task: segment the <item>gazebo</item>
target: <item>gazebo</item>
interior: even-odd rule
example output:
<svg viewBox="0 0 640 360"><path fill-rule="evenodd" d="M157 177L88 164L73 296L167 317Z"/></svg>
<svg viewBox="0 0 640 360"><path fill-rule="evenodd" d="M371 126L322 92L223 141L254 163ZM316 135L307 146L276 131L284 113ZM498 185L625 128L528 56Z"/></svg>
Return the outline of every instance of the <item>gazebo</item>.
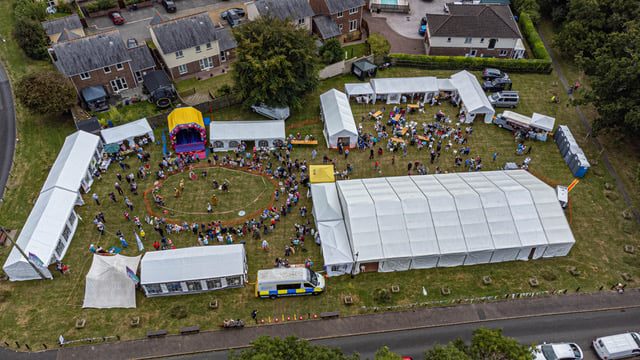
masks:
<svg viewBox="0 0 640 360"><path fill-rule="evenodd" d="M371 62L366 59L361 60L357 61L352 64L351 72L363 82L367 77L375 77L377 70L377 66Z"/></svg>

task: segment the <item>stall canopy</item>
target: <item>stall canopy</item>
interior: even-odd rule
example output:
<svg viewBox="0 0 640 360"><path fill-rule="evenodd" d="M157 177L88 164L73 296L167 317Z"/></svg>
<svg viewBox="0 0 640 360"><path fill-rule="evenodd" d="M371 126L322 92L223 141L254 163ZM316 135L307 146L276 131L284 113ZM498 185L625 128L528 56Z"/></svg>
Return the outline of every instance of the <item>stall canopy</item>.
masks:
<svg viewBox="0 0 640 360"><path fill-rule="evenodd" d="M440 91L447 92L452 92L457 90L455 86L453 84L450 79L437 79L438 87Z"/></svg>
<svg viewBox="0 0 640 360"><path fill-rule="evenodd" d="M533 112L530 125L535 128L550 132L553 130L555 122L555 118L545 115Z"/></svg>
<svg viewBox="0 0 640 360"><path fill-rule="evenodd" d="M451 82L457 90L459 96L471 119L478 115L483 114L485 123L491 123L495 111L488 99L480 84L475 76L467 71L463 70L451 76Z"/></svg>
<svg viewBox="0 0 640 360"><path fill-rule="evenodd" d="M325 269L330 276L334 276L348 273L352 270L353 260L353 256L347 235L344 221L341 220L337 221L326 221L318 223L317 227L321 240L321 247L324 260Z"/></svg>
<svg viewBox="0 0 640 360"><path fill-rule="evenodd" d="M269 118L273 120L286 120L290 115L290 107L271 107L263 104L261 105L252 105L251 107L253 111L264 116Z"/></svg>
<svg viewBox="0 0 640 360"><path fill-rule="evenodd" d="M347 83L343 86L345 86L345 92L349 97L354 96L368 96L373 95L373 90L370 83Z"/></svg>
<svg viewBox="0 0 640 360"><path fill-rule="evenodd" d="M144 118L111 128L102 129L101 134L105 144L120 144L127 140L130 145L133 145L135 138L147 135L153 141L155 141L153 130L145 117Z"/></svg>
<svg viewBox="0 0 640 360"><path fill-rule="evenodd" d="M525 128L529 128L531 124L531 118L521 114L511 111L507 110L502 113L502 117L503 117L509 121L514 123L521 127Z"/></svg>
<svg viewBox="0 0 640 360"><path fill-rule="evenodd" d="M335 182L334 167L333 165L309 165L309 179L312 184L320 183Z"/></svg>
<svg viewBox="0 0 640 360"><path fill-rule="evenodd" d="M86 276L85 287L85 294L83 308L136 308L136 295L135 291L136 283L133 278L128 275L127 268L135 275L137 272L140 256L130 257L120 255L110 256L105 256L94 254L91 268Z"/></svg>
<svg viewBox="0 0 640 360"><path fill-rule="evenodd" d="M358 134L355 122L347 96L343 93L335 89L331 89L320 96L322 115L324 122L324 129L327 146L331 148L336 148L339 142L348 147L356 147Z"/></svg>
<svg viewBox="0 0 640 360"><path fill-rule="evenodd" d="M377 66L371 62L366 59L361 60L357 61L352 64L352 73L356 76L361 80L363 80L367 77L375 77L377 70Z"/></svg>
<svg viewBox="0 0 640 360"><path fill-rule="evenodd" d="M434 77L408 77L404 78L379 78L370 80L372 88L376 95L393 94L409 94L432 93L436 93L439 91L437 79Z"/></svg>
<svg viewBox="0 0 640 360"><path fill-rule="evenodd" d="M321 183L317 184L311 184L311 190L312 198L314 198L313 205L313 213L316 223L327 221L342 220L343 216L338 196L336 187L334 183ZM315 200L316 196L318 200Z"/></svg>
<svg viewBox="0 0 640 360"><path fill-rule="evenodd" d="M283 144L286 136L285 131L285 120L256 120L254 121L213 121L210 125L210 141L216 150L226 150L236 148L241 141L254 141L257 147L270 148Z"/></svg>

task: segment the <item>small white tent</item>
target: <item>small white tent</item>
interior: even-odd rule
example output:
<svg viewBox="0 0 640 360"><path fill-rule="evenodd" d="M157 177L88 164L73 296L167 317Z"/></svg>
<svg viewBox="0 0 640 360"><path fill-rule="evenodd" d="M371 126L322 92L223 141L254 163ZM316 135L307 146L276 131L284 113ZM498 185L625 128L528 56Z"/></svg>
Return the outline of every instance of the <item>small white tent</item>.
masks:
<svg viewBox="0 0 640 360"><path fill-rule="evenodd" d="M259 120L255 121L212 121L210 125L210 142L215 151L223 151L236 150L241 141L253 141L258 148L265 148L269 149L279 147L283 145L286 137L284 120Z"/></svg>
<svg viewBox="0 0 640 360"><path fill-rule="evenodd" d="M141 256L132 257L128 257L120 255L110 256L106 256L94 254L92 264L90 269L86 276L85 287L85 294L83 308L136 308L135 282L127 273L127 267L135 274L136 273Z"/></svg>
<svg viewBox="0 0 640 360"><path fill-rule="evenodd" d="M324 267L328 276L336 276L351 273L354 261L352 251L347 234L344 221L340 220L338 221L326 221L318 223L317 227L321 240L321 246L324 263Z"/></svg>
<svg viewBox="0 0 640 360"><path fill-rule="evenodd" d="M555 118L545 115L533 112L535 113L532 114L530 126L533 128L539 129L550 133L553 129L555 124Z"/></svg>
<svg viewBox="0 0 640 360"><path fill-rule="evenodd" d="M358 132L347 96L343 93L335 89L331 89L320 96L321 115L324 122L324 133L328 148L337 148L340 142L343 146L353 148L357 146Z"/></svg>
<svg viewBox="0 0 640 360"><path fill-rule="evenodd" d="M472 74L465 70L463 70L451 76L451 82L455 87L457 89L458 95L463 104L461 109L466 113L466 122L472 122L477 117L483 117L485 122L491 124L495 111L488 99L476 77Z"/></svg>
<svg viewBox="0 0 640 360"><path fill-rule="evenodd" d="M105 144L116 144L120 145L126 140L129 146L133 146L135 138L141 137L146 135L153 141L155 141L153 130L145 117L125 124L101 130L101 136Z"/></svg>
<svg viewBox="0 0 640 360"><path fill-rule="evenodd" d="M372 98L374 93L370 83L368 81L363 83L346 83L344 86L346 95L350 98L351 97L359 97L367 102Z"/></svg>

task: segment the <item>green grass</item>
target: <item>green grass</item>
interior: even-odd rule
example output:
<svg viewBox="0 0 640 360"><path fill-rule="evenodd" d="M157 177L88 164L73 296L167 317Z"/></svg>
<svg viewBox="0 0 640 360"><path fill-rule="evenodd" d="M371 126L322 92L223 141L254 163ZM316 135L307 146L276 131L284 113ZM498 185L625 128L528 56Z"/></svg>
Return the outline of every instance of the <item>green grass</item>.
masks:
<svg viewBox="0 0 640 360"><path fill-rule="evenodd" d="M233 86L233 78L231 73L226 73L204 80L199 80L194 78L183 80L176 82L176 90L180 93L194 89L199 93L207 93L210 91L216 96L216 91L224 85Z"/></svg>
<svg viewBox="0 0 640 360"><path fill-rule="evenodd" d="M342 48L344 53L346 53L346 57L349 59L356 57L360 57L369 55L370 53L369 45L366 43L362 43L358 44L350 45L345 46Z"/></svg>
<svg viewBox="0 0 640 360"><path fill-rule="evenodd" d="M163 110L158 108L155 105L146 101L140 101L142 102L133 103L129 105L120 105L116 107L112 106L109 111L95 113L102 125L106 125L108 120L111 120L116 125L136 120L158 114Z"/></svg>

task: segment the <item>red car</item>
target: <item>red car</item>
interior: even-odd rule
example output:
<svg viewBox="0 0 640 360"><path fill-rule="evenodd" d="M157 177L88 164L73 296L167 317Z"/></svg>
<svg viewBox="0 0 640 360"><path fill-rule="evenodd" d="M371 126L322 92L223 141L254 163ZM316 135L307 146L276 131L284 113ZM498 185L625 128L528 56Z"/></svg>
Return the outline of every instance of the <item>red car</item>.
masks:
<svg viewBox="0 0 640 360"><path fill-rule="evenodd" d="M118 12L113 12L109 13L109 18L110 18L114 25L121 25L125 23L126 21L124 17Z"/></svg>

